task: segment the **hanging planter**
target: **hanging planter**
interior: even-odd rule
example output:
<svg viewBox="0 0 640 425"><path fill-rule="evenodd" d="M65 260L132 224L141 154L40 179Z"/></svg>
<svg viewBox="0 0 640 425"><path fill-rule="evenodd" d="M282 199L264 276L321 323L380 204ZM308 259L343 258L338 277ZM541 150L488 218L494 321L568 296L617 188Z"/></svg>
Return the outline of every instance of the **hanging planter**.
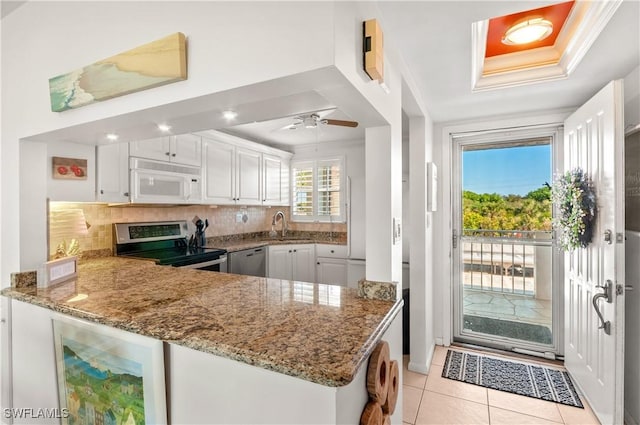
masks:
<svg viewBox="0 0 640 425"><path fill-rule="evenodd" d="M580 168L576 168L558 177L552 188L552 201L557 210L557 216L552 220L560 246L565 251L571 251L577 248L584 248L591 242L593 234L593 227L595 223L596 211L596 198L594 189L591 181Z"/></svg>

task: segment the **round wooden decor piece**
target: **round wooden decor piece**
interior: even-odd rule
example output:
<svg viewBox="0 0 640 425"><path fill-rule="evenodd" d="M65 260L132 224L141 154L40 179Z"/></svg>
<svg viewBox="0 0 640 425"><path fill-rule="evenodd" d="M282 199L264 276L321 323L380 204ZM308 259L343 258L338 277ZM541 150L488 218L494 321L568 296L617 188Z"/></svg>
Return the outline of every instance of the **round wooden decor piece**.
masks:
<svg viewBox="0 0 640 425"><path fill-rule="evenodd" d="M375 401L369 401L365 407L360 419L360 425L383 425L383 414L382 409L379 403Z"/></svg>
<svg viewBox="0 0 640 425"><path fill-rule="evenodd" d="M382 407L384 413L389 415L393 414L395 410L398 397L399 375L399 368L397 360L393 360L390 365L389 380L389 385L386 400Z"/></svg>
<svg viewBox="0 0 640 425"><path fill-rule="evenodd" d="M369 396L372 400L379 402L381 404L385 402L389 385L390 357L389 344L385 341L380 341L370 356L367 374L367 388Z"/></svg>

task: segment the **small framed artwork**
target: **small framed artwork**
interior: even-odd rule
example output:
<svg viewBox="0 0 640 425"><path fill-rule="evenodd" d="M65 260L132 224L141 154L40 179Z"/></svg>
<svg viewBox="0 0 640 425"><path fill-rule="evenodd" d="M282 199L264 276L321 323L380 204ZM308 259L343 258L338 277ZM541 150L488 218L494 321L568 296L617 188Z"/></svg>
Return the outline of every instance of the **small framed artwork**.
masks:
<svg viewBox="0 0 640 425"><path fill-rule="evenodd" d="M164 373L163 342L157 340L108 327L58 315L53 321L54 338L60 409L65 413L62 419L62 424L167 424Z"/></svg>
<svg viewBox="0 0 640 425"><path fill-rule="evenodd" d="M55 179L78 180L87 180L87 159L66 158L60 157L52 157L52 177Z"/></svg>

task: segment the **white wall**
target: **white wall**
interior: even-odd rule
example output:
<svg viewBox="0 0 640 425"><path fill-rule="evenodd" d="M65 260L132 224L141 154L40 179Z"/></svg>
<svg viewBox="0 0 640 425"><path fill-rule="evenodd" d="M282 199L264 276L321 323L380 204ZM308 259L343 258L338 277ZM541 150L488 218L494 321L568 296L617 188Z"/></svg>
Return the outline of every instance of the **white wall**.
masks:
<svg viewBox="0 0 640 425"><path fill-rule="evenodd" d="M625 129L627 129L640 124L640 66L635 68L635 69L624 78L624 97L625 101L624 110L625 117L624 121L625 125Z"/></svg>

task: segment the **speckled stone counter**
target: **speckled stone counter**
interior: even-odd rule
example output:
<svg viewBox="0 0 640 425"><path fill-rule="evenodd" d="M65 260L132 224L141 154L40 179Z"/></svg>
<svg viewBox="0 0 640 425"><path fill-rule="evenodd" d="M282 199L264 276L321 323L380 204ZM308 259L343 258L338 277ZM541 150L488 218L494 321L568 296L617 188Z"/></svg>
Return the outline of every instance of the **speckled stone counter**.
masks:
<svg viewBox="0 0 640 425"><path fill-rule="evenodd" d="M313 244L318 243L336 245L346 245L346 241L340 240L322 240L311 238L271 238L266 237L262 238L232 239L213 239L207 241L207 246L215 248L224 249L229 252L233 252L265 246L272 245L299 244Z"/></svg>
<svg viewBox="0 0 640 425"><path fill-rule="evenodd" d="M359 298L355 289L325 285L159 266L149 261L108 257L88 260L80 264L77 279L45 289L28 288L6 288L0 294L11 298L54 310L61 313L225 357L327 386L343 386L351 381L395 316L401 311L402 301L392 302Z"/></svg>

